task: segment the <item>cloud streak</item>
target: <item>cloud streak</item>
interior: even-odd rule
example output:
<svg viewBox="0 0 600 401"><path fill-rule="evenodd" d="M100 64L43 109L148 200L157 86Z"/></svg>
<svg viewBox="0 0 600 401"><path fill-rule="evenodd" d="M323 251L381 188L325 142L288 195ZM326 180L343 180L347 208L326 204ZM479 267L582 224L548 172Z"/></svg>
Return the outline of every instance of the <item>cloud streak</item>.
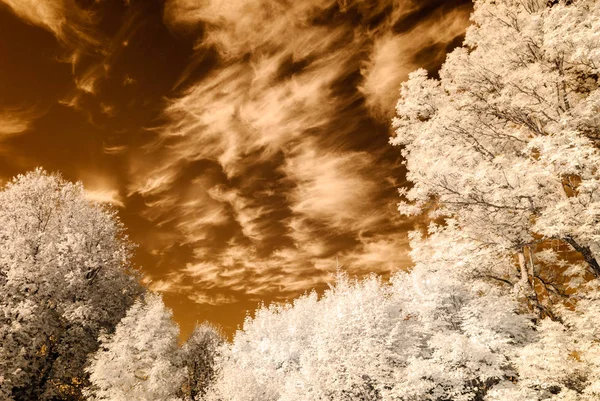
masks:
<svg viewBox="0 0 600 401"><path fill-rule="evenodd" d="M97 40L94 36L93 31L90 29L93 24L93 17L91 13L81 8L75 0L47 0L43 1L31 0L0 0L0 2L5 4L17 15L28 23L41 27L51 32L61 41L71 46L78 47L82 44L91 45L97 45Z"/></svg>
<svg viewBox="0 0 600 401"><path fill-rule="evenodd" d="M283 299L327 283L336 268L336 257L350 273L363 274L374 271L385 274L408 265L406 230L411 222L401 221L395 211L397 179L403 174L399 157L387 148L387 120L402 81L411 70L420 66L431 67L443 59L446 47L464 33L470 6L446 7L439 3L393 0L377 2L356 1L220 0L167 0L163 19L171 29L196 38L196 64L213 51L217 54L216 66L200 78L192 78L188 68L178 82L179 93L169 98L162 114L165 122L151 131L156 135L144 147L145 162L137 155L131 157L129 196L142 196L147 207L142 215L165 229L178 233L179 241L192 249L192 257L175 278L160 286L171 288L198 288L203 290L188 297L196 303L211 305L226 304L238 299ZM431 52L425 66L419 52Z"/></svg>
<svg viewBox="0 0 600 401"><path fill-rule="evenodd" d="M32 127L33 123L41 114L34 109L20 108L18 109L10 109L0 110L0 140L5 137L21 134L28 130Z"/></svg>
<svg viewBox="0 0 600 401"><path fill-rule="evenodd" d="M441 7L435 12L419 21L416 25L407 27L405 32L396 33L392 30L374 39L370 56L363 64L362 73L364 80L359 89L364 94L368 108L377 116L392 118L395 102L398 97L398 89L403 81L407 79L409 73L418 68L431 68L444 59L448 45L462 38L469 19L471 8L471 4L466 4L460 7L445 10ZM400 16L397 21L408 20L411 13L407 11L404 15ZM420 59L418 55L426 54L426 60Z"/></svg>
<svg viewBox="0 0 600 401"><path fill-rule="evenodd" d="M139 243L138 260L145 272L148 286L177 301L171 305L192 319L190 309L218 311L251 308L250 302L285 299L314 288L324 288L334 275L338 261L349 274L387 273L409 266L406 232L414 222L403 220L396 212L397 190L405 175L399 153L388 145L389 121L401 82L409 71L422 66L434 72L448 49L458 42L466 26L470 5L468 1L416 0L133 0L129 1L29 0L0 0L0 22L11 25L22 39L40 42L33 58L19 52L18 44L5 47L19 57L11 73L28 72L17 84L0 74L12 91L3 101L0 123L3 157L0 168L4 178L36 165L63 172L66 178L84 182L90 200L116 205L134 240ZM36 110L16 107L23 104L36 104ZM30 96L20 97L20 84Z"/></svg>
<svg viewBox="0 0 600 401"><path fill-rule="evenodd" d="M113 189L98 189L94 190L86 189L86 198L94 202L101 203L110 204L121 208L125 207L122 199L118 191Z"/></svg>

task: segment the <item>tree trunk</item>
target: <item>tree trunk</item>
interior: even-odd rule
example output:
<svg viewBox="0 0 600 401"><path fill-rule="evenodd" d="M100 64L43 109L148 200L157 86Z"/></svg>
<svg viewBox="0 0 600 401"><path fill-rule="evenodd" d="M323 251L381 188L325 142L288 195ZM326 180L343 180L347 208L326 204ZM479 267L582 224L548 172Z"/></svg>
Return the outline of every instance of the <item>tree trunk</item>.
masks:
<svg viewBox="0 0 600 401"><path fill-rule="evenodd" d="M600 278L600 266L598 262L595 258L590 248L585 246L578 244L572 237L568 236L564 238L565 243L566 242L574 248L578 252L584 257L584 259L592 270L596 278Z"/></svg>
<svg viewBox="0 0 600 401"><path fill-rule="evenodd" d="M535 287L535 283L533 275L533 259L530 247L523 247L520 251L518 255L521 278L519 282L521 289L524 293L524 295L528 301L530 309L535 311L538 317L543 317L545 309L540 302ZM529 253L529 262L526 256L526 248Z"/></svg>

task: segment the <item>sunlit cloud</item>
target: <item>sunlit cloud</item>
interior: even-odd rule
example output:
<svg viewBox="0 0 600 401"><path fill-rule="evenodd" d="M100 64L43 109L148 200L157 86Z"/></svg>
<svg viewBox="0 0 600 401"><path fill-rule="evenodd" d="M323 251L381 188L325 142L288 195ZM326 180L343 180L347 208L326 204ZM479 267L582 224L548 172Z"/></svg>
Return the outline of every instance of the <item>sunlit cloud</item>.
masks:
<svg viewBox="0 0 600 401"><path fill-rule="evenodd" d="M378 193L377 184L368 177L374 161L369 154L362 152L355 152L337 153L333 151L319 151L316 145L311 145L309 141L303 145L287 159L283 167L287 178L293 181L296 186L291 192L292 203L291 208L295 214L316 220L325 221L334 227L355 226L373 223L370 219L369 205L371 200Z"/></svg>
<svg viewBox="0 0 600 401"><path fill-rule="evenodd" d="M177 272L171 272L164 277L166 278L158 278L154 277L149 274L143 275L141 280L144 285L148 287L152 291L167 293L177 293L190 290L190 288L182 284L183 275Z"/></svg>
<svg viewBox="0 0 600 401"><path fill-rule="evenodd" d="M0 110L0 140L4 137L23 133L31 128L33 123L41 114L34 109L24 108L18 109L10 109Z"/></svg>
<svg viewBox="0 0 600 401"><path fill-rule="evenodd" d="M153 280L147 279L142 281L151 291L162 292L172 292L175 287L175 283L172 281L160 279Z"/></svg>
<svg viewBox="0 0 600 401"><path fill-rule="evenodd" d="M408 238L402 233L393 233L385 235L378 235L373 238L363 238L360 245L340 258L346 267L353 271L364 273L373 272L383 274L405 269L413 263L407 253L409 247Z"/></svg>
<svg viewBox="0 0 600 401"><path fill-rule="evenodd" d="M457 10L440 6L417 22L411 20L424 6L418 2L393 0L374 3L365 1L167 0L163 18L171 28L193 36L201 25L203 33L195 43L198 55L210 48L217 50L221 63L200 79L189 83L190 71L185 69L176 87L184 88L169 99L163 113L165 123L153 129L156 137L143 149L150 162L140 161L138 155L131 155L129 195L141 195L145 200L144 216L162 227L172 227L180 234L180 241L193 249L194 260L178 271L195 287L242 297L286 297L328 282L339 258L352 273L389 272L409 265L405 228L396 215L393 167L382 168L383 149L364 150L354 145L373 134L360 121L373 118L386 125L401 83L409 71L420 66L419 51L431 51L435 63L442 60L445 47L462 34L467 24L468 6ZM220 299L203 293L194 298L197 303L216 304ZM338 18L334 24L322 23L324 14Z"/></svg>
<svg viewBox="0 0 600 401"><path fill-rule="evenodd" d="M79 76L75 78L75 85L78 90L88 94L94 94L97 89L96 85L98 80L102 78L106 73L107 66L101 64L97 64L87 69Z"/></svg>
<svg viewBox="0 0 600 401"><path fill-rule="evenodd" d="M28 23L39 26L51 32L62 42L74 47L78 47L82 45L97 45L97 40L92 32L93 19L93 15L79 6L77 1L73 0L46 0L42 1L34 0L0 0L0 3L6 4L15 14Z"/></svg>
<svg viewBox="0 0 600 401"><path fill-rule="evenodd" d="M190 30L202 22L206 28L206 34L197 46L214 45L225 58L235 58L245 54L252 54L281 47L292 50L295 55L316 45L309 42L293 42L298 34L315 28L326 13L357 14L361 17L360 23L367 27L369 32L376 31L378 27L372 21L380 19L381 15L387 11L393 20L400 14L414 7L413 1L387 0L376 2L361 0L308 0L304 1L284 0L211 0L204 1L191 0L167 0L165 7L165 22L176 29ZM358 33L360 26L354 33Z"/></svg>
<svg viewBox="0 0 600 401"><path fill-rule="evenodd" d="M125 200L119 188L117 180L113 177L95 169L81 169L78 173L78 179L83 183L85 191L85 195L87 199L93 202L110 205L120 208L125 208Z"/></svg>
<svg viewBox="0 0 600 401"><path fill-rule="evenodd" d="M62 50L51 56L58 62L69 64L71 68L72 84L56 95L57 103L84 113L91 125L97 125L93 107L106 117L113 118L119 111L115 102L109 105L99 99L99 93L103 91L113 77L113 69L122 61L132 38L149 22L145 20L144 6L140 4L135 6L120 4L129 10L124 14L116 27L106 30L107 15L103 11L120 6L117 4L109 6L105 1L82 2L75 0L0 0L0 6L6 5L14 14L26 23L42 28L53 34ZM120 72L123 85L131 85L137 82L135 78L124 72Z"/></svg>
<svg viewBox="0 0 600 401"><path fill-rule="evenodd" d="M104 153L111 155L123 153L127 148L127 146L123 145L107 146L105 145L103 149Z"/></svg>
<svg viewBox="0 0 600 401"><path fill-rule="evenodd" d="M242 233L245 237L255 241L259 241L263 239L262 229L264 228L259 220L263 216L269 212L268 205L260 204L254 206L252 200L242 196L238 190L234 189L226 189L222 186L216 186L208 190L209 195L215 200L227 203L231 208L235 220L240 226Z"/></svg>
<svg viewBox="0 0 600 401"><path fill-rule="evenodd" d="M466 5L444 13L435 13L406 32L399 34L388 32L381 36L375 38L371 54L362 69L364 80L359 88L365 96L368 107L375 115L390 119L393 114L395 101L398 97L399 89L402 82L407 79L409 73L417 68L430 67L432 65L422 65L423 61L413 57L421 52L427 51L427 58L429 63L441 63L445 57L447 45L463 35L469 22L470 6Z"/></svg>
<svg viewBox="0 0 600 401"><path fill-rule="evenodd" d="M283 43L299 31L302 25L307 26L311 16L317 16L319 10L323 10L335 3L335 1L308 1L238 0L229 1L219 0L200 1L190 0L171 0L166 3L165 10L165 19L167 23L183 29L188 29L199 23L207 24L207 34L203 43L217 46L220 52L227 57L236 57L243 53L254 53L261 47L273 48Z"/></svg>
<svg viewBox="0 0 600 401"><path fill-rule="evenodd" d="M212 295L201 292L195 292L195 291L188 295L188 298L194 302L199 304L216 306L217 305L222 305L237 302L237 299L231 295L217 294Z"/></svg>
<svg viewBox="0 0 600 401"><path fill-rule="evenodd" d="M86 189L86 198L94 202L100 203L104 203L109 204L123 208L125 206L121 197L118 190L112 189Z"/></svg>

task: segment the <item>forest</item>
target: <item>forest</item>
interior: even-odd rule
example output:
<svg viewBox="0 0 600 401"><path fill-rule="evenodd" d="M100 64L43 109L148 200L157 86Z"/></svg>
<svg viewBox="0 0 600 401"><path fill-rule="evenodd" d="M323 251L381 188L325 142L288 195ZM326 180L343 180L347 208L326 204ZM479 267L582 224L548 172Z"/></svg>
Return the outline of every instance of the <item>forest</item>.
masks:
<svg viewBox="0 0 600 401"><path fill-rule="evenodd" d="M199 323L186 341L179 342L179 329L159 294L146 289L132 261L135 248L113 208L87 200L82 183L73 183L40 168L14 178L0 190L0 400L221 401L542 401L600 400L600 34L600 2L593 0L477 0L463 45L451 52L437 75L421 69L412 72L400 88L390 143L403 157L410 185L399 188L398 213L419 222L409 236L413 265L394 273L388 280L375 275L354 278L339 270L335 282L322 294L310 292L290 302L264 305L249 315L230 341L211 323Z"/></svg>

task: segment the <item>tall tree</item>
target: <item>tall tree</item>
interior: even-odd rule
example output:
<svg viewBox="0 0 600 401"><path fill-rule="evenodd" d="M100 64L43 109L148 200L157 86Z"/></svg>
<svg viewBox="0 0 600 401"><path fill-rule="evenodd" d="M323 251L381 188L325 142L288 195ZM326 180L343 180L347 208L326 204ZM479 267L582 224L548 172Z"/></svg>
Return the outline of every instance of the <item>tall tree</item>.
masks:
<svg viewBox="0 0 600 401"><path fill-rule="evenodd" d="M99 332L113 330L141 290L136 277L130 266L132 246L129 242L115 212L87 200L82 185L69 183L58 176L39 169L17 177L0 190L0 398L16 400L79 400L87 379L83 371L88 354L97 350Z"/></svg>
<svg viewBox="0 0 600 401"><path fill-rule="evenodd" d="M451 269L465 281L485 279L513 288L535 311L535 333L530 342L512 350L509 363L513 371L511 380L494 383L485 396L490 400L597 400L598 355L600 334L594 327L599 305L598 295L600 228L600 152L599 148L600 66L600 5L597 1L481 0L475 2L475 10L464 46L450 54L437 79L430 79L424 70L414 71L402 88L395 121L396 135L391 142L402 147L412 188L400 191L404 198L399 208L404 215L423 214L441 224L431 224L425 240L413 241L413 257L417 263ZM551 240L570 246L581 262L562 259L548 245ZM557 272L564 276L562 284L549 280ZM555 295L565 302L552 303L547 300ZM574 287L578 287L577 295L569 297Z"/></svg>
<svg viewBox="0 0 600 401"><path fill-rule="evenodd" d="M597 36L600 23L600 4L593 0L583 0L548 2L540 0L476 1L472 27L468 29L464 46L450 53L438 79L428 79L425 70L415 71L403 86L394 124L396 132L391 144L402 146L412 188L402 192L406 200L400 205L400 211L408 215L426 212L433 218L444 216L454 218L464 237L509 254L519 254L520 287L531 296L535 285L535 246L552 238L570 245L586 262L588 271L599 277L598 249L600 237L600 164L598 108L600 104L600 43Z"/></svg>

